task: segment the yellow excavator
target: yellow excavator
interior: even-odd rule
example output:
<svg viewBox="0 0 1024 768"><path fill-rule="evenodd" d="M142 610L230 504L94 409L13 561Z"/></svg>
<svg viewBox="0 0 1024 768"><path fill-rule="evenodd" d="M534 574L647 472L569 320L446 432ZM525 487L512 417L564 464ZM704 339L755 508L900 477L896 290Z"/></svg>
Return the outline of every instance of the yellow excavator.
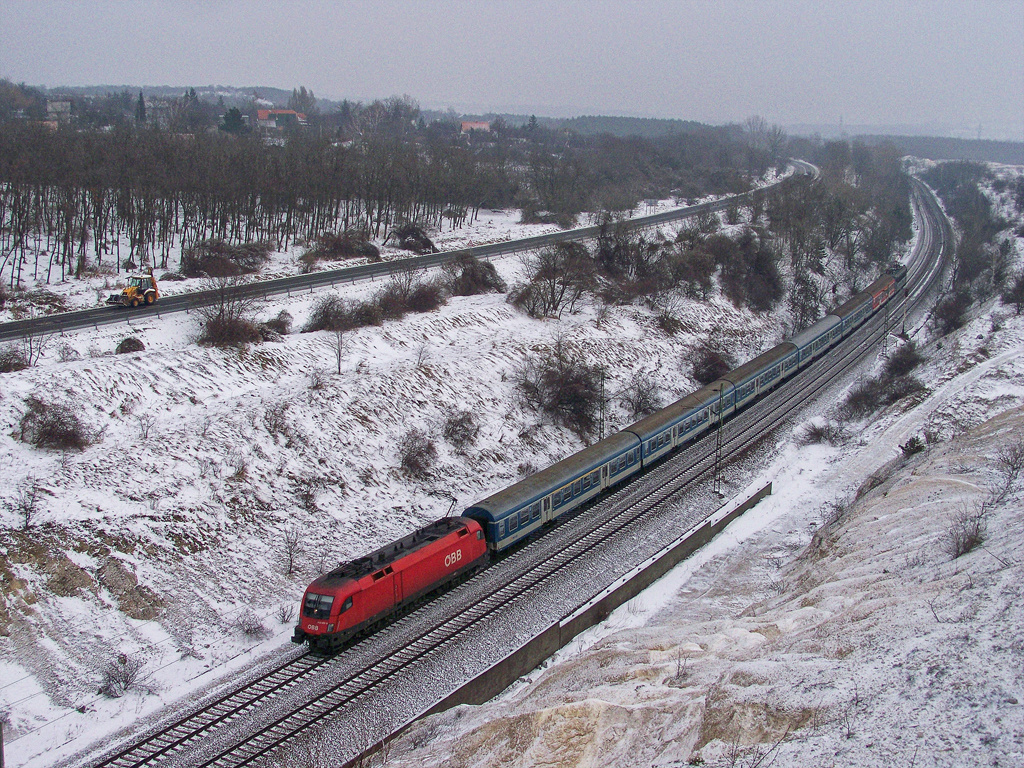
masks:
<svg viewBox="0 0 1024 768"><path fill-rule="evenodd" d="M142 304L150 305L156 302L159 297L157 282L151 269L148 274L129 276L126 287L119 293L113 294L106 300L106 304L111 305L131 307L137 307Z"/></svg>

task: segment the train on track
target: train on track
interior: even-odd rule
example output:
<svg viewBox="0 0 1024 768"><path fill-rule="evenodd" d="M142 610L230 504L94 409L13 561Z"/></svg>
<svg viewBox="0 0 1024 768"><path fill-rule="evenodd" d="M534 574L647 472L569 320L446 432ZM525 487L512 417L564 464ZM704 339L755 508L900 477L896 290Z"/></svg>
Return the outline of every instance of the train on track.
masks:
<svg viewBox="0 0 1024 768"><path fill-rule="evenodd" d="M812 363L886 306L906 287L907 269L902 265L891 270L802 332L652 415L472 505L459 516L440 519L364 557L349 562L313 581L305 591L292 641L326 653L338 650L355 637L370 633L389 618L444 587L468 577L488 564L492 557L508 550L546 525L629 479L671 452L687 446Z"/></svg>

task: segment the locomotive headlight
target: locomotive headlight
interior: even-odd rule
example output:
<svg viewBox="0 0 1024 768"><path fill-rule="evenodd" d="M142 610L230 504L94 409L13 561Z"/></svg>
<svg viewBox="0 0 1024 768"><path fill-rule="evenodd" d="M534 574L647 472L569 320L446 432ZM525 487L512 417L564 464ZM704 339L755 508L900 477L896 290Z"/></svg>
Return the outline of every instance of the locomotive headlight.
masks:
<svg viewBox="0 0 1024 768"><path fill-rule="evenodd" d="M329 632L333 632L335 627L336 626L332 623L328 625L327 630Z"/></svg>

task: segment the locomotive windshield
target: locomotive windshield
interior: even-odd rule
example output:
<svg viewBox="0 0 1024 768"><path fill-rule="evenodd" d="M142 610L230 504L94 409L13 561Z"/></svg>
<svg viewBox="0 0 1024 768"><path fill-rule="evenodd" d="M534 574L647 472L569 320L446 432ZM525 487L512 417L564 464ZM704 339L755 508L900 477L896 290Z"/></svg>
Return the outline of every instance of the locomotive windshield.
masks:
<svg viewBox="0 0 1024 768"><path fill-rule="evenodd" d="M334 601L334 596L308 593L305 598L303 610L303 615L309 618L320 619L325 619L329 618L332 605Z"/></svg>

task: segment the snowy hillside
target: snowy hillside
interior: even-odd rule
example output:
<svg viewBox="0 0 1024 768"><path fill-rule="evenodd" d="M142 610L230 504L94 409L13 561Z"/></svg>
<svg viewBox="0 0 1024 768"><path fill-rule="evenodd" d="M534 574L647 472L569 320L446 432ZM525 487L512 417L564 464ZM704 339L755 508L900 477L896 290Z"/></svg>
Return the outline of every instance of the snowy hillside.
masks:
<svg viewBox="0 0 1024 768"><path fill-rule="evenodd" d="M722 332L737 359L750 358L778 341L789 318L784 309L758 316L720 298L679 304L680 331L671 337L657 328L655 313L642 306L589 306L556 322L532 320L511 308L500 294L451 299L440 311L347 333L339 374L333 334L292 332L280 341L230 351L197 347L198 321L193 315L153 318L56 339L39 367L3 375L0 393L0 575L5 589L0 614L0 711L9 712L6 739L9 765L47 766L112 732L264 658L288 652L295 607L306 584L320 572L509 484L582 444L569 431L543 422L517 399L512 376L526 353L559 339L608 366L608 432L632 420L618 395L637 374L657 379L665 404L696 387L690 376L693 349ZM697 674L708 686L736 660L749 660L759 681L792 662L788 649L768 672L750 649L796 631L786 596L806 566L795 558L834 499L843 499L898 450L895 441L879 447L886 421L857 432L859 439L840 448L784 446L775 471L776 495L740 523L755 549L724 550L724 540L674 574L678 582L702 563L694 578L712 590L685 609L715 619L675 637L674 621L600 643L601 628L561 655L565 659L597 642L607 666L575 690L566 680L588 680L587 668L552 667L538 685L505 695L499 716L487 708L460 710L423 722L398 750L407 764L453 759L471 765L497 763L498 751L464 757L454 738L489 744L521 766L544 763L545 737L576 744L607 763L607 756L586 734L595 733L658 756L657 744L679 739L669 760L688 760L695 747L710 759L722 745L686 743L694 724L677 714L677 735L656 727L648 745L640 744L645 730L621 717L641 697L661 697L633 682L635 659L614 660L609 649L635 647L650 688L663 688L664 669L671 666L692 713L707 697L688 681ZM925 421L909 423L900 442L926 428L942 440L1020 402L1013 368L1024 334L1017 318L1005 318L998 334L983 317L951 341L929 347L928 387L948 389ZM23 418L33 398L78 414L94 438L83 451L63 453L35 450L20 439ZM439 452L426 479L400 471L396 442L413 427L431 436ZM453 410L470 411L481 427L474 443L463 451L443 440L441 425ZM262 306L262 319L286 309L300 328L316 296L309 295ZM843 589L835 585L808 612L807 625L827 627ZM122 697L110 697L110 674L138 664L140 678ZM114 356L111 351L129 333L146 344L142 353ZM515 256L495 262L505 281L514 282L524 266ZM960 397L961 379L950 379L962 364L983 393ZM512 722L534 722L537 741L524 742ZM342 288L343 296L363 297L380 286L372 283ZM633 606L616 617L637 626L648 614ZM613 693L604 672L616 668L628 685ZM543 711L578 735L545 730ZM431 733L430 754L406 751ZM661 590L663 604L676 603L674 588ZM666 639L648 647L641 638L651 632Z"/></svg>
<svg viewBox="0 0 1024 768"><path fill-rule="evenodd" d="M993 335L988 318L974 322L953 344L936 349L926 377L935 394L916 408L896 408L841 448L790 445L752 486L772 479L775 494L738 521L723 536L557 655L552 664L485 706L458 708L418 723L392 745L387 765L743 766L1020 765L1024 759L1024 613L1021 576L1023 475L1003 499L991 504L1008 479L997 458L1024 435L1024 323L1016 317ZM951 532L962 515L976 513L987 501L985 545L955 560L949 552ZM914 434L936 440L922 453L904 460L898 447Z"/></svg>
<svg viewBox="0 0 1024 768"><path fill-rule="evenodd" d="M0 610L0 708L10 712L6 752L15 765L49 765L115 726L127 724L263 656L288 651L296 605L307 583L321 572L491 493L582 445L577 437L524 409L515 395L513 373L528 351L551 345L558 338L608 365L608 431L632 420L616 396L638 373L657 379L665 403L694 388L688 356L721 327L738 357L751 357L779 338L780 317L738 310L726 300L688 301L678 311L683 330L671 337L658 330L653 311L637 306L602 308L597 302L557 322L532 320L508 305L500 293L452 299L441 310L347 333L339 375L333 333L292 333L277 342L227 350L197 347L198 318L186 315L144 319L54 339L40 366L3 375L0 412L1 575L6 595ZM32 400L78 415L94 442L80 452L40 451L21 440L22 422ZM427 478L413 478L400 470L396 442L413 427L432 437L439 452ZM461 451L440 436L446 416L457 409L472 412L480 428L474 443ZM143 681L120 699L97 692L124 661L140 665ZM307 295L262 306L259 316L269 318L286 308L300 328L317 296ZM505 280L512 284L524 267L516 256L494 262ZM129 334L145 344L144 352L114 356L113 349ZM338 292L356 299L379 289L380 282L351 285ZM23 500L33 498L27 530Z"/></svg>
<svg viewBox="0 0 1024 768"><path fill-rule="evenodd" d="M929 362L917 374L929 393L883 410L878 418L847 426L847 439L837 447L801 444L802 426L783 444L775 461L749 484L752 489L771 479L775 492L712 543L490 704L458 708L420 721L388 747L388 766L769 766L943 766L1024 764L1024 621L1021 509L1024 502L1024 354L1024 318L990 300L964 329L921 346ZM982 532L982 544L958 558L953 553L964 532ZM899 448L917 436L925 449L909 457ZM835 419L835 409L823 404L811 420Z"/></svg>

